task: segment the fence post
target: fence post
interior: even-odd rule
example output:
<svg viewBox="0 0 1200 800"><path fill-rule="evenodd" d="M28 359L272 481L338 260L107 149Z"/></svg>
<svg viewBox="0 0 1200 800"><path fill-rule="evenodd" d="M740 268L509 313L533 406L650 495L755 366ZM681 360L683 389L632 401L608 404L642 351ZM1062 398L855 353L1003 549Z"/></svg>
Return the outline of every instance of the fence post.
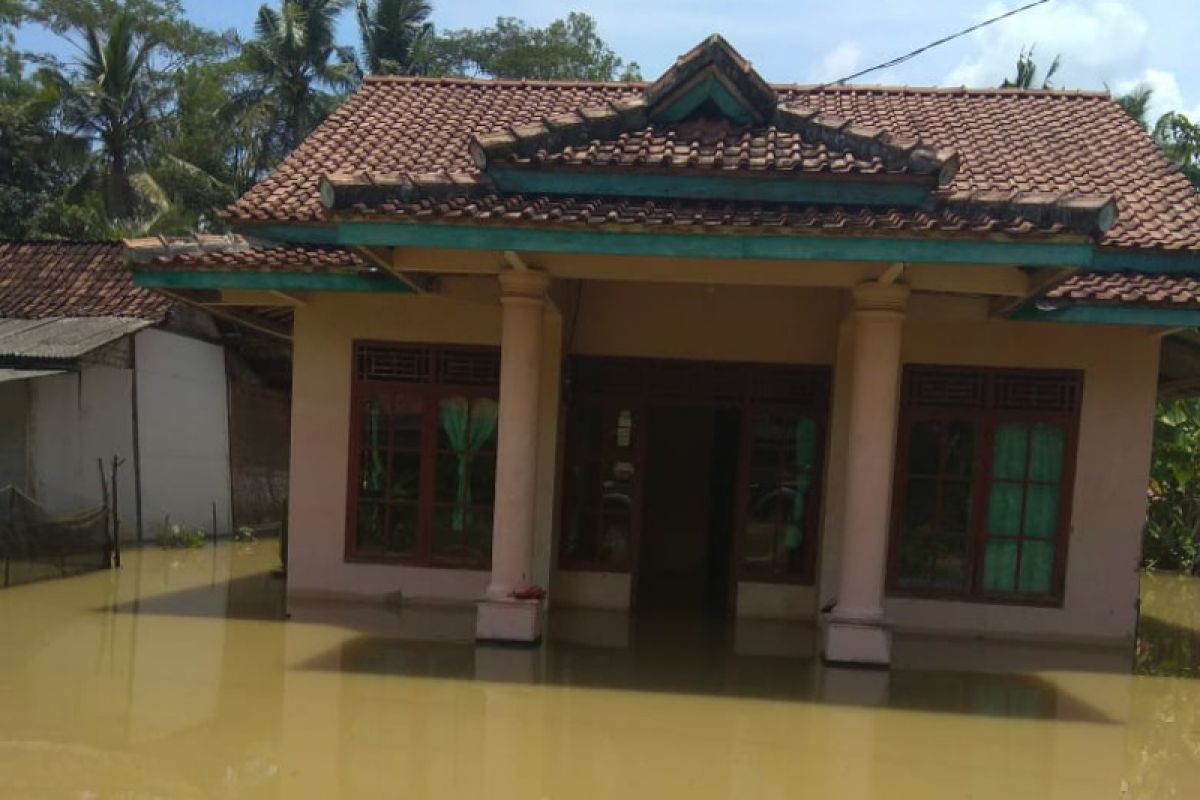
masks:
<svg viewBox="0 0 1200 800"><path fill-rule="evenodd" d="M111 534L110 523L111 506L109 502L108 485L105 473L104 458L97 458L102 496L102 503L104 511L105 559L105 568L112 568L113 542Z"/></svg>
<svg viewBox="0 0 1200 800"><path fill-rule="evenodd" d="M112 501L111 506L112 512L114 555L114 563L117 568L121 568L121 557L120 522L118 512L118 467L125 462L114 453L112 464L111 486L112 492Z"/></svg>

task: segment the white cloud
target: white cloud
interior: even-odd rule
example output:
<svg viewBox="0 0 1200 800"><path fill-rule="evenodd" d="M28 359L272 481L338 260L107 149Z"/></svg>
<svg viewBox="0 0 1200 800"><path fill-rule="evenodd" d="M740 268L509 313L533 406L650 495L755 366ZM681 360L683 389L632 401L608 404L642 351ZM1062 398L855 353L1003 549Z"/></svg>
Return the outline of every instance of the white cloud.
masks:
<svg viewBox="0 0 1200 800"><path fill-rule="evenodd" d="M1061 68L1054 81L1058 86L1100 88L1106 82L1115 85L1122 77L1139 73L1144 66L1150 27L1141 15L1122 0L1092 0L1088 2L1065 2L1048 4L988 27L972 35L978 46L976 55L959 63L943 80L943 85L995 86L1014 73L1018 56L1023 48L1035 47L1037 64L1046 69L1057 55L1061 55ZM1011 9L1015 5L992 2L981 13L981 18L991 18Z"/></svg>
<svg viewBox="0 0 1200 800"><path fill-rule="evenodd" d="M1117 94L1123 94L1141 85L1149 86L1153 91L1147 114L1147 118L1151 125L1162 115L1171 111L1183 113L1193 120L1200 119L1200 107L1189 107L1183 96L1177 76L1173 72L1151 68L1147 68L1137 78L1118 81L1111 89Z"/></svg>
<svg viewBox="0 0 1200 800"><path fill-rule="evenodd" d="M855 41L847 40L840 43L825 55L817 69L815 80L819 82L835 81L848 76L859 69L862 63L863 50L860 44Z"/></svg>

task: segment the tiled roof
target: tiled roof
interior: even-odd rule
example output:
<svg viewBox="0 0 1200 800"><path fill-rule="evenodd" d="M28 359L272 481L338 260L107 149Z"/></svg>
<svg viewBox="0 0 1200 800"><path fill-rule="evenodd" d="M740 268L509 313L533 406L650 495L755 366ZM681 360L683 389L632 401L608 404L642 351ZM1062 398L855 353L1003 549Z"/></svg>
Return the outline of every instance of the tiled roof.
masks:
<svg viewBox="0 0 1200 800"><path fill-rule="evenodd" d="M1084 272L1074 274L1045 293L1045 299L1095 304L1138 305L1174 308L1200 308L1200 277L1192 275L1148 274L1126 272L1112 273L1098 273Z"/></svg>
<svg viewBox="0 0 1200 800"><path fill-rule="evenodd" d="M930 142L957 152L962 160L947 189L952 192L1076 194L1116 198L1119 214L1116 224L1099 238L1105 246L1200 250L1200 199L1193 188L1114 102L1104 94L1047 91L775 86L780 101L888 131L889 136ZM472 136L485 136L505 126L535 124L547 117L643 95L643 84L501 81L413 78L371 78L278 169L230 208L231 218L242 223L281 221L320 222L329 217L318 196L321 175L435 173L470 176L480 173L467 148Z"/></svg>
<svg viewBox="0 0 1200 800"><path fill-rule="evenodd" d="M510 194L490 194L479 196L464 196L351 206L338 215L343 218L377 219L384 215L411 219L450 222L469 220L486 223L550 223L593 227L603 225L634 225L646 228L702 229L720 226L738 228L764 228L777 232L792 230L814 231L913 232L932 231L950 233L1056 234L1066 231L1060 223L1042 224L1021 216L1001 217L991 214L959 213L944 207L934 212L917 209L847 209L835 207L686 200L658 200Z"/></svg>
<svg viewBox="0 0 1200 800"><path fill-rule="evenodd" d="M171 300L149 290L135 287L123 259L123 245L118 242L0 241L0 318L39 319L55 317L121 317L160 321L174 304Z"/></svg>
<svg viewBox="0 0 1200 800"><path fill-rule="evenodd" d="M780 130L772 126L765 128L724 126L707 131L694 126L651 125L606 141L593 140L581 146L568 146L556 151L539 150L529 157L511 155L509 163L546 166L577 167L617 166L622 167L659 167L673 169L702 169L732 171L758 171L875 174L909 174L908 164L888 164L878 155L860 160L851 151L832 149L824 143L807 143L799 133Z"/></svg>
<svg viewBox="0 0 1200 800"><path fill-rule="evenodd" d="M333 246L311 245L253 246L241 236L198 236L182 238L154 237L127 241L128 257L133 270L162 269L221 271L340 273L358 273L371 267L365 260L350 250Z"/></svg>

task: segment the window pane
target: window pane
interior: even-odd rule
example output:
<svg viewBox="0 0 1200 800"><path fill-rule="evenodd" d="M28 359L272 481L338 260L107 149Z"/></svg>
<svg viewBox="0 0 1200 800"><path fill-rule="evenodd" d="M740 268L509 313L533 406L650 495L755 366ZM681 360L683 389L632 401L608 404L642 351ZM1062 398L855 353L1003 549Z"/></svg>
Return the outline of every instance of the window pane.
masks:
<svg viewBox="0 0 1200 800"><path fill-rule="evenodd" d="M1019 544L1017 540L991 539L987 542L984 562L983 587L984 591L1001 592L1011 592L1015 589L1016 563Z"/></svg>
<svg viewBox="0 0 1200 800"><path fill-rule="evenodd" d="M496 472L496 455L486 453L476 455L470 465L469 485L470 489L470 499L473 504L490 506L494 503Z"/></svg>
<svg viewBox="0 0 1200 800"><path fill-rule="evenodd" d="M947 481L942 484L942 514L941 527L943 531L957 533L966 533L970 528L972 484L965 481Z"/></svg>
<svg viewBox="0 0 1200 800"><path fill-rule="evenodd" d="M989 496L988 517L988 535L1019 536L1021 531L1021 510L1024 485L1019 483L997 481L992 484Z"/></svg>
<svg viewBox="0 0 1200 800"><path fill-rule="evenodd" d="M992 475L993 479L1023 480L1025 476L1027 437L1026 425L1018 423L1008 423L997 428L995 436Z"/></svg>
<svg viewBox="0 0 1200 800"><path fill-rule="evenodd" d="M1030 480L1056 482L1062 478L1065 434L1062 428L1056 425L1037 423L1033 428L1031 439L1030 470Z"/></svg>
<svg viewBox="0 0 1200 800"><path fill-rule="evenodd" d="M365 401L361 417L361 443L364 448L376 448L386 446L387 422L384 400L380 398L373 398Z"/></svg>
<svg viewBox="0 0 1200 800"><path fill-rule="evenodd" d="M419 530L419 520L418 506L406 504L390 506L389 515L389 524L387 548L391 553L410 553L415 551L417 547Z"/></svg>
<svg viewBox="0 0 1200 800"><path fill-rule="evenodd" d="M386 507L377 503L359 502L356 511L356 524L355 537L356 551L381 551L385 549L386 545L385 523Z"/></svg>
<svg viewBox="0 0 1200 800"><path fill-rule="evenodd" d="M955 421L946 425L944 450L945 460L940 470L943 475L965 478L969 478L973 474L975 453L975 429L973 423L962 421Z"/></svg>
<svg viewBox="0 0 1200 800"><path fill-rule="evenodd" d="M435 501L439 503L448 503L465 502L467 471L467 463L465 457L452 453L439 453L436 463Z"/></svg>
<svg viewBox="0 0 1200 800"><path fill-rule="evenodd" d="M360 457L358 490L360 497L381 497L383 494L387 475L386 452L378 450L363 450Z"/></svg>
<svg viewBox="0 0 1200 800"><path fill-rule="evenodd" d="M419 501L420 487L420 454L416 452L396 451L391 454L390 496L394 500L403 500L414 502Z"/></svg>
<svg viewBox="0 0 1200 800"><path fill-rule="evenodd" d="M389 426L391 447L395 448L420 449L424 417L421 398L412 396L393 396L390 400Z"/></svg>
<svg viewBox="0 0 1200 800"><path fill-rule="evenodd" d="M635 509L635 485L637 470L635 437L639 434L640 414L637 409L617 406L579 406L571 410L571 427L564 504L563 557L569 561L623 568L628 562Z"/></svg>
<svg viewBox="0 0 1200 800"><path fill-rule="evenodd" d="M1038 594L1049 594L1051 589L1054 555L1054 543L1047 541L1035 541L1027 540L1022 543L1020 574L1018 589L1021 593Z"/></svg>
<svg viewBox="0 0 1200 800"><path fill-rule="evenodd" d="M920 421L913 424L908 444L908 468L911 473L923 475L933 475L939 473L941 460L943 423L936 421Z"/></svg>
<svg viewBox="0 0 1200 800"><path fill-rule="evenodd" d="M1045 539L1053 537L1057 531L1060 488L1058 484L1030 484L1027 488L1024 533L1026 537Z"/></svg>
<svg viewBox="0 0 1200 800"><path fill-rule="evenodd" d="M905 536L900 543L900 552L898 581L900 586L908 588L928 587L933 582L933 546L931 537L915 536Z"/></svg>
<svg viewBox="0 0 1200 800"><path fill-rule="evenodd" d="M964 533L962 536L939 536L933 541L935 557L932 580L932 586L941 589L961 589L966 587L969 566L967 556L967 537Z"/></svg>
<svg viewBox="0 0 1200 800"><path fill-rule="evenodd" d="M439 506L435 508L432 553L441 559L470 564L485 564L489 557L492 532L492 512L490 508L476 506L463 508L451 506Z"/></svg>
<svg viewBox="0 0 1200 800"><path fill-rule="evenodd" d="M745 568L785 573L802 571L804 567L804 546L812 503L812 486L818 453L818 428L814 419L779 413L764 413L754 417L751 427L753 446L749 474L747 517L742 546L742 563Z"/></svg>
<svg viewBox="0 0 1200 800"><path fill-rule="evenodd" d="M938 502L937 497L938 481L933 478L909 479L905 497L904 516L904 534L909 535L927 535L938 530Z"/></svg>

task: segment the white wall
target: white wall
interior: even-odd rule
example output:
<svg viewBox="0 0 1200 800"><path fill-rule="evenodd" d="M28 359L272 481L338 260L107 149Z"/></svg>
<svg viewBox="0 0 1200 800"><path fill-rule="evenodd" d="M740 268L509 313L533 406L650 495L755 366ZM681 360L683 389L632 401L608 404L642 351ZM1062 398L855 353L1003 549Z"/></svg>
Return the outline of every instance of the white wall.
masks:
<svg viewBox="0 0 1200 800"><path fill-rule="evenodd" d="M155 539L164 518L212 531L212 504L216 502L218 534L227 535L231 532L228 421L228 406L224 351L220 346L152 328L138 333L135 338L137 395L143 518L146 538Z"/></svg>
<svg viewBox="0 0 1200 800"><path fill-rule="evenodd" d="M102 503L98 459L104 459L107 474L114 454L126 461L119 470L118 497L123 540L136 538L136 498L133 463L132 370L125 368L88 364L78 372L30 379L29 429L30 469L29 485L35 498L52 513L70 513Z"/></svg>

